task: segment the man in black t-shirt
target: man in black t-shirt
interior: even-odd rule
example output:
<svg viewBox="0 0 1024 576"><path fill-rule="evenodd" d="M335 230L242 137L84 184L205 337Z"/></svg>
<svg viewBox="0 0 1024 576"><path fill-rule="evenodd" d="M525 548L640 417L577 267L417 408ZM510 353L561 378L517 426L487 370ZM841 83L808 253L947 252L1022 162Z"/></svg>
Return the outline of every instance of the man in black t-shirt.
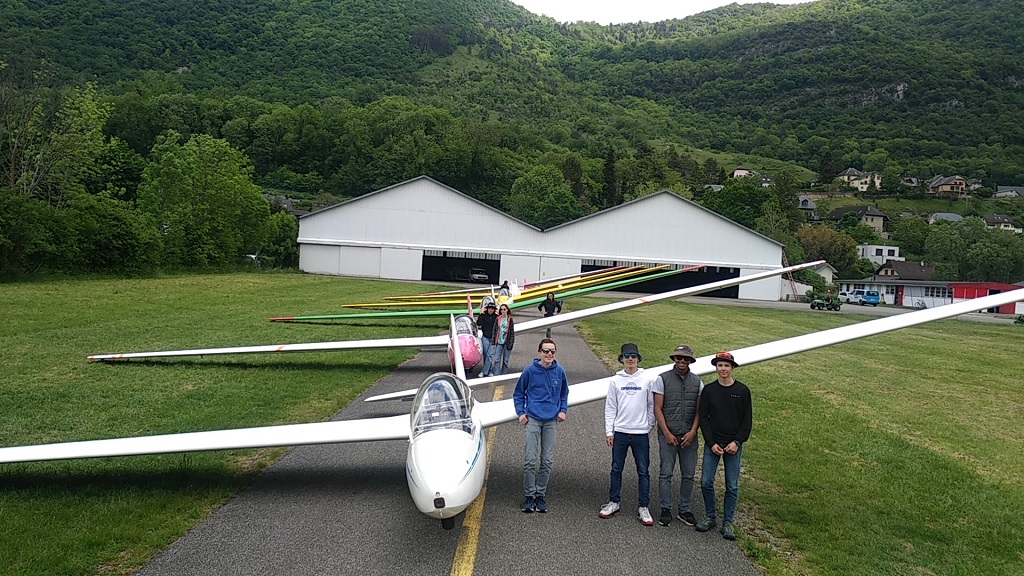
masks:
<svg viewBox="0 0 1024 576"><path fill-rule="evenodd" d="M752 402L750 390L747 386L733 377L733 369L738 366L730 352L720 352L712 360L718 375L718 380L705 386L701 394L698 408L701 428L705 442L701 487L707 516L695 526L697 531L706 532L717 525L717 515L714 482L719 460L724 462L726 488L721 532L726 539L735 540L733 521L738 500L742 447L749 437L752 429Z"/></svg>

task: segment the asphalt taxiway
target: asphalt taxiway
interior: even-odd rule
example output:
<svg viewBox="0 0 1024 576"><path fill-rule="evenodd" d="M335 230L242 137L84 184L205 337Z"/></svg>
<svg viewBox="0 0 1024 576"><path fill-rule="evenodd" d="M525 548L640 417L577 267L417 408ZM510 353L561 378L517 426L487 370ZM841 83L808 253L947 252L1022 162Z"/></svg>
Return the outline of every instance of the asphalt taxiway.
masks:
<svg viewBox="0 0 1024 576"><path fill-rule="evenodd" d="M138 574L146 576L191 575L404 575L545 573L603 575L643 574L704 575L755 575L759 573L734 542L724 540L717 531L699 533L677 519L668 527L645 527L637 520L637 480L631 457L627 461L622 493L623 513L611 519L599 519L598 510L608 500L610 449L605 445L602 402L570 408L567 421L559 426L557 452L547 500L550 513L521 513L523 444L522 429L516 422L493 427L489 469L478 525L459 516L454 530L443 530L438 521L419 514L410 498L404 475L406 441L300 447L290 450L251 485L151 561ZM366 403L360 400L370 395L417 387L425 377L447 365L445 352L420 352L335 415L334 419L355 419L408 412L408 402ZM554 328L559 362L567 369L571 383L608 377L610 373L571 325ZM542 333L518 334L510 370L517 371L534 358ZM651 510L657 518L658 472L657 440L652 433ZM513 383L500 388L485 387L473 392L478 400L512 396ZM665 350L642 350L647 366L666 364ZM704 516L698 481L692 499L697 518ZM536 311L523 311L516 318L535 317Z"/></svg>

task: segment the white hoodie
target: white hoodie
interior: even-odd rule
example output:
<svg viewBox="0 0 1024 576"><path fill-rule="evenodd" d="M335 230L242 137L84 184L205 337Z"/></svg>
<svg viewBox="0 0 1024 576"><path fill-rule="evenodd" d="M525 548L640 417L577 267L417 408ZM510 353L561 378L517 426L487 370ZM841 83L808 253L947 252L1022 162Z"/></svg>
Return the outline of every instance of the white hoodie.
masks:
<svg viewBox="0 0 1024 576"><path fill-rule="evenodd" d="M653 378L641 368L629 375L623 368L610 379L605 409L605 422L606 436L613 436L614 432L633 434L648 434L655 424L653 395L652 390Z"/></svg>

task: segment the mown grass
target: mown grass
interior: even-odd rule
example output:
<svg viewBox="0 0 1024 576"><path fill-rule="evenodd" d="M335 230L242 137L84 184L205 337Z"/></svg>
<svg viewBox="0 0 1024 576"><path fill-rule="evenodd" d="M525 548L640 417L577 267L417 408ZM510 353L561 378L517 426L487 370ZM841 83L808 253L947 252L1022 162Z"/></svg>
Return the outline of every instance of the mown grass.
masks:
<svg viewBox="0 0 1024 576"><path fill-rule="evenodd" d="M359 326L270 324L268 316L338 312L341 302L374 300L386 294L423 292L431 286L282 274L240 274L153 279L52 281L0 285L0 305L4 320L0 327L0 445L13 445L324 420L416 351L335 352L223 357L136 362L120 365L87 364L86 356L99 353L418 335L443 332L444 320L420 320L405 323L362 321ZM131 572L251 481L281 450L240 451L0 466L0 574L121 574Z"/></svg>
<svg viewBox="0 0 1024 576"><path fill-rule="evenodd" d="M740 526L746 551L770 574L1013 574L1024 567L1024 457L1022 387L1024 330L1019 327L947 321L740 369L736 375L751 386L755 396L755 431L744 455ZM0 285L0 351L0 444L7 445L324 420L414 352L408 351L334 352L133 362L122 366L85 363L91 353L419 335L444 330L444 320L361 321L358 326L267 323L268 316L336 312L341 302L373 300L385 294L422 292L428 286L283 274L231 274L138 280L55 281ZM0 574L123 574L131 572L251 481L281 450L240 451L0 466ZM701 355L867 319L854 316L666 303L588 321L585 329L597 349L610 359L625 339L639 342L648 366L661 365L674 344L688 341Z"/></svg>
<svg viewBox="0 0 1024 576"><path fill-rule="evenodd" d="M751 387L754 397L754 432L744 452L740 529L746 532L744 547L767 574L1024 574L1024 408L1024 331L1020 327L948 320L737 369L736 376ZM678 342L691 343L700 355L871 319L865 317L670 303L586 321L587 338L608 356L624 341L638 341L648 366L667 363L667 351Z"/></svg>

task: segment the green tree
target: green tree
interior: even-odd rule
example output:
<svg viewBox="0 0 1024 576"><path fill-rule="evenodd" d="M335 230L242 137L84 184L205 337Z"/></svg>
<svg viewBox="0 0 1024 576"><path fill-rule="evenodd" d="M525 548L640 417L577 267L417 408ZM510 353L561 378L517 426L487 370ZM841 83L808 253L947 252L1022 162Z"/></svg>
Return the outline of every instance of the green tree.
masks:
<svg viewBox="0 0 1024 576"><path fill-rule="evenodd" d="M105 144L103 126L110 114L110 107L102 102L94 85L88 83L82 88L72 88L54 103L47 91L38 86L22 89L4 76L0 81L0 166L2 185L29 198L37 198L54 206L63 207L70 193L84 190L84 183L92 177Z"/></svg>
<svg viewBox="0 0 1024 576"><path fill-rule="evenodd" d="M925 242L925 259L934 266L933 279L942 280L961 280L961 267L968 245L955 226L949 223L941 222L934 225Z"/></svg>
<svg viewBox="0 0 1024 576"><path fill-rule="evenodd" d="M72 195L69 205L68 232L71 237L67 259L67 269L79 272L98 272L138 274L155 268L159 258L160 238L150 219L130 203L114 198L108 193L93 194L77 193Z"/></svg>
<svg viewBox="0 0 1024 576"><path fill-rule="evenodd" d="M536 167L525 175L517 179L513 185L506 209L510 215L544 230L580 217L584 214L559 169L550 165L542 165Z"/></svg>
<svg viewBox="0 0 1024 576"><path fill-rule="evenodd" d="M267 240L260 252L260 256L266 264L278 268L294 268L298 266L299 249L297 244L298 226L297 218L288 212L276 212L269 218Z"/></svg>
<svg viewBox="0 0 1024 576"><path fill-rule="evenodd" d="M796 233L797 238L803 248L808 260L824 260L837 269L840 278L860 278L864 276L857 276L858 271L855 267L858 259L855 241L848 235L824 226L812 226L806 225L799 228Z"/></svg>
<svg viewBox="0 0 1024 576"><path fill-rule="evenodd" d="M849 211L836 223L836 229L840 232L847 234L855 240L857 244L885 244L885 240L878 235L873 228L861 222L860 215L853 211Z"/></svg>
<svg viewBox="0 0 1024 576"><path fill-rule="evenodd" d="M929 225L923 218L915 216L897 218L893 226L893 233L892 238L901 249L901 254L909 260L920 260L924 258L926 241L930 231Z"/></svg>
<svg viewBox="0 0 1024 576"><path fill-rule="evenodd" d="M603 169L604 183L600 208L604 209L622 204L622 198L620 187L617 165L617 155L614 148L608 148L605 156Z"/></svg>
<svg viewBox="0 0 1024 576"><path fill-rule="evenodd" d="M158 138L139 189L139 207L153 218L163 243L162 264L169 267L183 268L224 266L238 262L242 255L255 252L264 245L268 231L269 205L251 179L252 167L248 159L224 140L205 135L192 136L184 145L179 144L180 135L171 131Z"/></svg>
<svg viewBox="0 0 1024 576"><path fill-rule="evenodd" d="M762 216L762 207L772 194L768 189L763 187L752 178L734 178L728 180L721 190L706 190L701 198L701 204L710 210L748 228L754 229L758 218Z"/></svg>

